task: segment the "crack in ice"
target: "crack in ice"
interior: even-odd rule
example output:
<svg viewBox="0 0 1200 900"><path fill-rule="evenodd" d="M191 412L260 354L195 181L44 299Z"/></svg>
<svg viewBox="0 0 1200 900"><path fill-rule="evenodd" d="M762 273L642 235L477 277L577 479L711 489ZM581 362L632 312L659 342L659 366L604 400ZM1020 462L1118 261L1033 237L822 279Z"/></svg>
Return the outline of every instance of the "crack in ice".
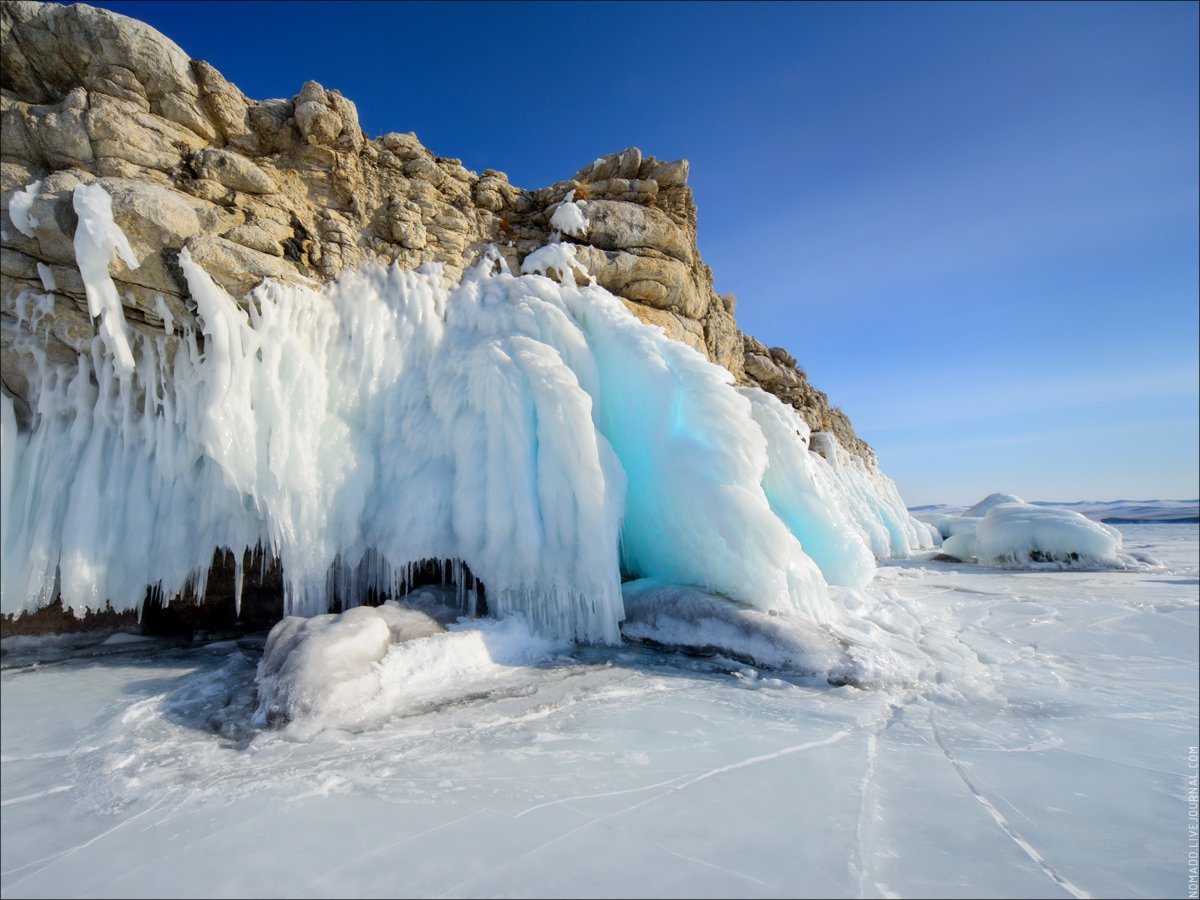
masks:
<svg viewBox="0 0 1200 900"><path fill-rule="evenodd" d="M847 861L852 875L857 874L859 887L859 897L866 897L869 878L867 859L864 847L866 837L864 824L867 820L868 812L878 817L879 807L877 797L873 803L869 803L872 786L878 771L879 753L879 737L890 729L902 717L902 705L891 704L888 715L880 720L875 731L867 736L867 746L866 767L860 788L861 792L860 806L855 831L857 867L853 858ZM872 882L877 890L883 890L878 883Z"/></svg>
<svg viewBox="0 0 1200 900"><path fill-rule="evenodd" d="M853 733L853 729L846 729L838 733L823 739L789 747L775 752L754 757L735 763L713 769L670 789L670 791L679 791L706 779L731 771L766 762L796 753L836 743Z"/></svg>
<svg viewBox="0 0 1200 900"><path fill-rule="evenodd" d="M1091 900L1091 894L1075 885L1048 863L1046 859L1024 838L1011 826L1006 818L996 807L975 785L966 772L964 766L947 748L931 709L930 714L930 723L936 743L960 779L977 801L981 804L996 823L1043 872L1048 877L1078 900Z"/></svg>
<svg viewBox="0 0 1200 900"><path fill-rule="evenodd" d="M38 874L78 851L86 848L121 829L158 808L168 798L164 796L151 806L105 831L79 844L7 871L0 872L0 876L6 876L45 862L45 866L28 873L10 884L6 886L6 892L10 892L14 886Z"/></svg>
<svg viewBox="0 0 1200 900"><path fill-rule="evenodd" d="M61 785L45 790L13 798L6 800L0 801L0 808L7 807L39 799L51 795L71 790L73 785Z"/></svg>
<svg viewBox="0 0 1200 900"><path fill-rule="evenodd" d="M545 808L584 800L599 799L647 791L666 786L672 785L684 776L678 775L665 781L634 788L584 795L578 795L556 799L530 807L513 815L513 818L521 818L528 814Z"/></svg>

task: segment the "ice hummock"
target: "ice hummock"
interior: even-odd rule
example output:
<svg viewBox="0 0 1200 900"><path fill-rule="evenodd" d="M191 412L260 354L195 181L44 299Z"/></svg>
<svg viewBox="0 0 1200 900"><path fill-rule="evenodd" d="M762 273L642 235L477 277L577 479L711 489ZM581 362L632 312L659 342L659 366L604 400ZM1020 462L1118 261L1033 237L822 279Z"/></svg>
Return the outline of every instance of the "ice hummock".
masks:
<svg viewBox="0 0 1200 900"><path fill-rule="evenodd" d="M728 372L632 316L618 298L590 282L568 244L553 243L529 255L516 276L492 252L449 287L438 264L407 271L374 265L345 274L322 290L267 282L240 301L227 294L184 249L178 258L198 314L199 334L174 322L173 334L126 332L108 265L114 251L135 265L102 186L78 187L77 256L102 319L101 333L74 366L52 365L32 342L35 422L19 431L10 398L3 398L3 610L12 613L46 604L58 593L73 610L139 608L149 587L161 597L190 588L202 595L213 549L265 549L283 563L285 613L309 616L407 590L414 565L437 559L467 566L486 586L489 611L499 617L519 612L537 634L605 644L620 640L622 574L703 588L761 610L800 615L827 627L843 617L827 584L862 585L876 560L933 545L930 529L909 517L890 479L847 454L830 434L810 435L797 413L760 391L736 389Z"/></svg>

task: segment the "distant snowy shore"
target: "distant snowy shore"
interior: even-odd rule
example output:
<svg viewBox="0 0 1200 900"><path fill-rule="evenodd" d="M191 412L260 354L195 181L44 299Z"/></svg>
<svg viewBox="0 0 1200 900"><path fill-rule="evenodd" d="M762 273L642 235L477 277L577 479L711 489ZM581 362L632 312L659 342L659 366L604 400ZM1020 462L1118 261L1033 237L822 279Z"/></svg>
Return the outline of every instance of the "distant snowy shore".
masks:
<svg viewBox="0 0 1200 900"><path fill-rule="evenodd" d="M1034 506L1070 509L1096 521L1106 524L1200 524L1200 499L1186 500L1152 500L1074 501L1066 502L1044 501L1029 501ZM960 514L966 507L941 504L908 507L909 511L915 515L930 513L951 515Z"/></svg>

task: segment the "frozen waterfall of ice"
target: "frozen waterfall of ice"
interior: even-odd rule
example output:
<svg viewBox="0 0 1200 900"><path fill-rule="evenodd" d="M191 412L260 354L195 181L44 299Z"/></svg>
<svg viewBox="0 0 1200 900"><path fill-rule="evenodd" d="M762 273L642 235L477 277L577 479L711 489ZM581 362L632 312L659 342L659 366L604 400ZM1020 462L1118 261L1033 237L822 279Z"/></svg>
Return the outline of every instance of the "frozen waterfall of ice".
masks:
<svg viewBox="0 0 1200 900"><path fill-rule="evenodd" d="M700 587L760 610L799 614L828 627L845 615L831 600L826 584L861 585L870 579L875 560L932 545L932 530L910 518L891 481L846 453L829 434L811 434L797 413L761 391L734 388L729 373L632 316L618 299L594 284L576 288L572 271L586 277L569 244L552 244L529 256L515 276L491 253L451 287L437 264L410 271L373 265L344 275L321 290L267 282L240 301L230 296L183 250L179 260L198 314L199 333L176 324L158 337L126 329L108 265L116 251L129 267L136 264L101 186L77 187L77 257L100 333L75 366L53 366L28 334L21 346L35 362L32 429L19 431L11 399L3 397L3 610L12 613L46 604L58 593L73 610L141 607L148 585L169 598L189 584L201 594L214 549L264 548L281 559L285 576L285 612L309 616L360 603L368 590L401 594L412 563L442 559L462 561L486 586L490 613L521 613L537 634L594 642L616 642L622 617L621 573Z"/></svg>

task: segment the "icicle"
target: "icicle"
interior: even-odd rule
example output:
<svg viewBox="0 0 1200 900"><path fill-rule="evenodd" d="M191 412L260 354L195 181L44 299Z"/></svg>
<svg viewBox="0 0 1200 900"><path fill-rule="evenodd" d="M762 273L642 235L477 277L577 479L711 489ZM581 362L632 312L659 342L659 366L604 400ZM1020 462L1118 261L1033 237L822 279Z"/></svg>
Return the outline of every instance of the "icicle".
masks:
<svg viewBox="0 0 1200 900"><path fill-rule="evenodd" d="M73 206L79 218L74 240L75 255L87 296L89 312L93 318L100 318L100 334L120 373L127 375L133 371L134 363L121 302L116 287L109 274L108 267L115 253L131 269L137 269L139 264L124 233L113 221L111 198L100 184L81 184L74 187Z"/></svg>
<svg viewBox="0 0 1200 900"><path fill-rule="evenodd" d="M241 553L234 553L234 560L235 603L235 614L239 619L241 615L243 589L243 558Z"/></svg>

